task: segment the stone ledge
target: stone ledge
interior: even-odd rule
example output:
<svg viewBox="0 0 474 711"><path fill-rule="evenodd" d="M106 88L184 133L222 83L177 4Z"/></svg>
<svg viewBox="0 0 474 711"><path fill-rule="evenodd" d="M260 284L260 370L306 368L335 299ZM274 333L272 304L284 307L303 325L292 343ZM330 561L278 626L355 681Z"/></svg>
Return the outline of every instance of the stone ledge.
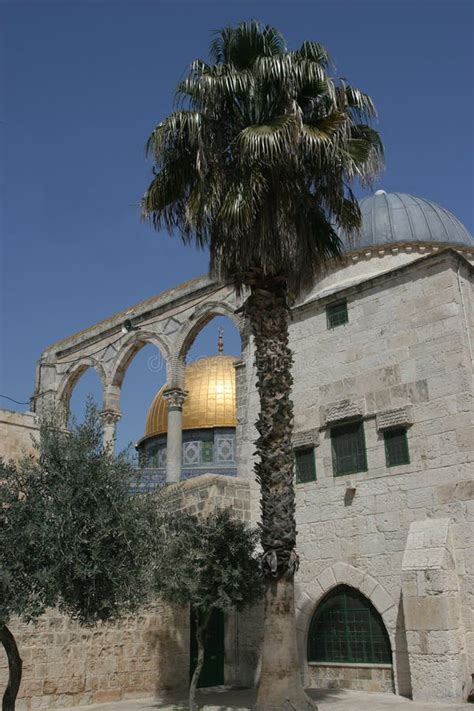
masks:
<svg viewBox="0 0 474 711"><path fill-rule="evenodd" d="M394 664L368 663L360 663L338 662L321 662L307 661L308 666L321 667L333 667L337 668L339 667L362 668L369 668L392 669Z"/></svg>
<svg viewBox="0 0 474 711"><path fill-rule="evenodd" d="M300 449L305 448L314 447L319 445L319 432L316 428L304 431L294 432L292 436L292 444L294 449Z"/></svg>
<svg viewBox="0 0 474 711"><path fill-rule="evenodd" d="M354 401L347 399L345 399L326 407L324 421L326 425L341 423L349 420L362 418L365 413L365 404L362 400Z"/></svg>

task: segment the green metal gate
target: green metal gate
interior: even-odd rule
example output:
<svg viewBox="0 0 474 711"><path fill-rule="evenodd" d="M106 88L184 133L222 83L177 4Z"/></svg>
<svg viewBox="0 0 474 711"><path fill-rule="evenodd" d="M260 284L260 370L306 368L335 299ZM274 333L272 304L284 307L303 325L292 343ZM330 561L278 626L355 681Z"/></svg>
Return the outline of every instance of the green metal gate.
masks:
<svg viewBox="0 0 474 711"><path fill-rule="evenodd" d="M224 684L224 613L220 610L213 610L206 632L204 664L198 682L198 687L204 687L215 686ZM195 637L195 616L191 610L190 629L190 678L195 670L197 662L197 645Z"/></svg>

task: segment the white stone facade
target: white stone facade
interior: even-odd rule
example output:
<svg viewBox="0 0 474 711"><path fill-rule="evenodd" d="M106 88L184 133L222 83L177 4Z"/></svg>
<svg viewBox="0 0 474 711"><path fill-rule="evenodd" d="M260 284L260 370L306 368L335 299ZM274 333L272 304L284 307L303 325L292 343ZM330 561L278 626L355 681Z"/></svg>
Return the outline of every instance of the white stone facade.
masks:
<svg viewBox="0 0 474 711"><path fill-rule="evenodd" d="M313 291L293 309L290 331L294 360L295 447L314 447L317 480L297 485L298 550L302 561L297 578L297 624L303 677L307 684L390 690L419 699L465 700L470 689L474 663L474 475L472 332L472 251L412 245L355 252L324 276ZM255 523L259 515L259 493L253 477L252 456L258 406L252 348L246 325L236 313L240 303L231 289L201 278L158 296L46 349L38 366L35 399L38 414L53 402L66 408L76 380L87 367L95 367L103 382L104 411L120 416L120 387L128 364L145 343L155 343L167 363L169 387L182 388L183 357L201 327L216 314L229 316L242 333L242 359L237 366L237 443L238 479L250 492L244 515ZM307 639L312 616L325 595L340 584L361 591L381 615L390 639L393 665L316 664L307 662ZM229 683L254 684L258 678L261 609L253 609L228 622L232 642L227 647L226 675ZM331 444L331 427L345 421L363 422L368 470L334 477ZM409 464L387 467L383 433L395 425L407 427ZM342 299L347 300L348 322L328 329L326 307ZM119 328L126 317L139 329L123 336Z"/></svg>
<svg viewBox="0 0 474 711"><path fill-rule="evenodd" d="M472 367L472 268L468 261L448 250L422 259L389 257L390 269L376 257L379 269L364 267L371 277L361 279L362 269L354 276L354 263L326 278L332 288L319 288L294 312L290 330L294 361L295 442L313 431L317 481L297 485L298 550L302 561L297 579L297 620L303 672L306 683L380 690L390 687L398 693L420 699L463 699L469 694L474 663L474 453ZM364 664L348 668L307 664L307 636L312 615L327 592L341 584L357 588L368 597L382 617L390 637L393 657L392 684L388 684L387 672L373 666L369 673ZM404 615L411 614L408 589L402 586L407 574L401 570L411 526L429 520L436 528L438 519L449 521L453 561L447 593L456 620L432 620L433 634L425 628L425 647L407 628ZM349 418L363 418L368 464L367 472L334 477L329 426ZM238 374L247 386L239 410L241 476L249 472L258 400L253 388L254 375L249 354L247 372ZM394 424L407 426L410 463L390 468L386 465L383 431ZM329 330L324 307L342 298L347 299L348 323ZM252 512L255 520L258 516L258 492L253 484ZM432 615L442 618L441 610Z"/></svg>
<svg viewBox="0 0 474 711"><path fill-rule="evenodd" d="M314 679L313 669L305 661L309 622L321 598L337 584L346 584L364 592L382 616L392 643L394 691L421 699L466 699L474 666L474 507L472 403L472 358L471 265L453 253L446 252L413 262L312 300L295 310L290 330L295 372L294 395L296 432L319 428L320 437L315 449L317 481L297 485L298 548L302 560L297 582L299 597L297 607L299 638L305 680ZM449 578L457 592L448 593L456 620L436 620L442 612L433 609L432 630L436 630L439 658L430 647L420 648L416 635L406 634L407 592L403 586L402 562L407 555L407 540L411 525L428 520L436 527L438 519L449 522L453 560ZM334 477L329 424L347 417L363 417L369 471L350 475ZM387 421L387 414L408 424L409 464L390 468L386 467L383 435L376 421ZM348 323L328 330L324 307L336 298L347 298ZM242 461L249 462L251 446L250 425L256 418L258 401L251 390L246 412L247 428ZM328 666L327 684L338 685Z"/></svg>

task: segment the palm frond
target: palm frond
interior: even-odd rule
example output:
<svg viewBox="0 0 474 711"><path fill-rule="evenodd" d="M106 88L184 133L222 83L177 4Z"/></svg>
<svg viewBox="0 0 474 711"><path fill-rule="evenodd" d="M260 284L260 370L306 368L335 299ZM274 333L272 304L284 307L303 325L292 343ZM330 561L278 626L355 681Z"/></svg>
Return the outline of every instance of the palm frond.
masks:
<svg viewBox="0 0 474 711"><path fill-rule="evenodd" d="M300 49L292 53L295 57L310 60L319 64L326 70L332 63L331 57L325 47L320 43L313 41L306 41L301 45Z"/></svg>
<svg viewBox="0 0 474 711"><path fill-rule="evenodd" d="M200 73L191 72L177 87L177 96L190 99L193 107L206 107L208 111L219 110L224 102L230 101L239 96L245 96L252 92L254 85L254 77L251 72L243 70L237 72L234 67L225 65L217 65L213 67L204 67Z"/></svg>
<svg viewBox="0 0 474 711"><path fill-rule="evenodd" d="M141 205L143 219L150 219L157 229L164 227L169 231L178 225L185 201L192 185L196 178L196 171L192 162L181 157L170 162L155 175L143 197ZM175 206L179 206L176 213Z"/></svg>
<svg viewBox="0 0 474 711"><path fill-rule="evenodd" d="M284 53L286 49L284 39L280 32L275 28L268 25L264 26L254 21L240 23L236 28L228 27L214 33L210 48L210 56L216 64L228 63L239 69L243 69L251 67L258 56L272 56Z"/></svg>
<svg viewBox="0 0 474 711"><path fill-rule="evenodd" d="M210 247L210 268L213 275L241 287L256 266L267 276L284 275L296 293L309 284L326 261L338 256L340 249L336 228L355 234L361 218L358 203L350 187L353 181L367 186L383 166L383 147L378 133L370 126L377 113L370 97L341 79L337 83L327 74L331 61L325 48L317 42L305 41L297 51L287 51L283 37L274 27L249 22L217 31L212 39L209 63L196 59L177 89L178 109L154 129L146 148L153 161L155 174L142 201L142 214L157 228L178 231L184 241Z"/></svg>
<svg viewBox="0 0 474 711"><path fill-rule="evenodd" d="M202 125L202 116L199 112L182 110L173 113L155 127L146 144L146 155L153 155L155 159L160 160L165 150L170 147L174 146L178 143L187 144L189 147L198 145L199 136Z"/></svg>
<svg viewBox="0 0 474 711"><path fill-rule="evenodd" d="M299 122L294 114L277 116L269 123L248 126L238 134L236 141L244 158L260 160L269 163L274 163L284 156L289 157L295 145L295 138L298 132Z"/></svg>
<svg viewBox="0 0 474 711"><path fill-rule="evenodd" d="M371 97L357 89L348 85L343 81L336 89L336 99L338 107L342 110L346 110L352 117L355 122L361 121L366 122L371 120L377 118L377 114L376 109Z"/></svg>
<svg viewBox="0 0 474 711"><path fill-rule="evenodd" d="M321 118L314 122L309 123L305 123L303 127L308 135L317 139L330 141L334 135L341 131L341 129L346 127L348 123L347 115L343 112L334 112Z"/></svg>
<svg viewBox="0 0 474 711"><path fill-rule="evenodd" d="M226 226L226 230L233 230L237 231L239 235L245 236L246 232L251 229L255 214L260 209L264 195L268 187L268 183L262 172L255 168L249 173L244 175L240 181L235 181L230 187L223 198L217 218L219 222Z"/></svg>

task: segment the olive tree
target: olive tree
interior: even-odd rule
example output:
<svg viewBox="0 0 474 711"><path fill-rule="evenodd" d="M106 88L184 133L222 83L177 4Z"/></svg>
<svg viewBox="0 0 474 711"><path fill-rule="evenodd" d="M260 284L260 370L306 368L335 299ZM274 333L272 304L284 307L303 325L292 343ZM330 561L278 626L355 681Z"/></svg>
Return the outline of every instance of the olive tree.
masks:
<svg viewBox="0 0 474 711"><path fill-rule="evenodd" d="M153 588L156 595L165 602L190 606L195 619L195 631L198 654L197 661L189 686L189 710L194 711L196 689L204 661L205 647L205 635L213 610L223 610L240 609L257 601L263 595L263 580L255 549L258 533L233 517L229 510L219 510L202 518L182 512L170 513L162 510L159 533L156 537L155 559L153 569Z"/></svg>
<svg viewBox="0 0 474 711"><path fill-rule="evenodd" d="M8 657L9 679L3 699L3 711L13 711L21 681L22 665L16 642L9 626L12 617L16 616L25 621L34 620L49 607L54 607L84 625L113 620L136 609L146 599L146 562L150 546L149 503L145 497L131 496L131 486L138 474L124 454L115 457L109 448L104 448L102 427L96 407L89 401L83 424L73 423L68 430L60 427L54 415L47 416L40 424L40 438L35 455L14 463L0 463L0 639Z"/></svg>

